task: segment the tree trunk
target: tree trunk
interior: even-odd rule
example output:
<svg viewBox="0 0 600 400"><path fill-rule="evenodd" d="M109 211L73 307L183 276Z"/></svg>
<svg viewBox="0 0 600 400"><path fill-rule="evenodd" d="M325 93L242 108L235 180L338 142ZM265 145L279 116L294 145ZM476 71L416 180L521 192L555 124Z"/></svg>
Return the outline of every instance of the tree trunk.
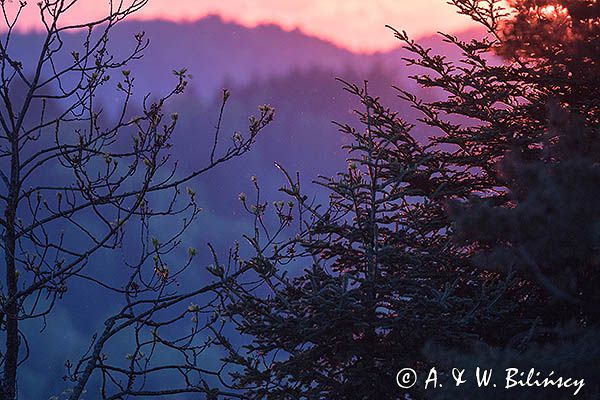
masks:
<svg viewBox="0 0 600 400"><path fill-rule="evenodd" d="M18 306L17 300L15 297L17 293L17 277L15 259L14 255L15 247L14 214L12 215L7 215L7 220L10 224L6 231L5 242L5 249L7 292L7 299L9 300L4 307L4 312L6 328L6 340L5 361L1 389L2 400L12 400L16 398L16 387L17 369L19 349Z"/></svg>
<svg viewBox="0 0 600 400"><path fill-rule="evenodd" d="M16 219L20 188L20 162L18 133L23 119L20 118L16 128L10 136L11 144L11 172L9 190L5 215L5 233L4 240L7 290L3 313L5 318L6 334L6 344L3 375L0 390L1 400L14 400L17 396L17 373L20 341L19 334L19 321L18 317L19 307L19 302L17 298L18 288L18 278L15 254L17 236L16 227Z"/></svg>

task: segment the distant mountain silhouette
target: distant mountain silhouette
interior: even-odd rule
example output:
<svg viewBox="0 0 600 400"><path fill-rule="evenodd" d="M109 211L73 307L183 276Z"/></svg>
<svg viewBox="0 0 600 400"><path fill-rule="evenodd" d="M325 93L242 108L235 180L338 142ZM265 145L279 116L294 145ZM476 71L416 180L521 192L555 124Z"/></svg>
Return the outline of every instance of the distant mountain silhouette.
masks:
<svg viewBox="0 0 600 400"><path fill-rule="evenodd" d="M127 21L116 26L111 37L110 50L116 54L126 54L135 44L133 37L136 33L144 31L151 42L143 58L131 64L131 68L135 74L138 92L163 92L172 87L171 70L185 67L194 77L190 88L204 99L210 98L221 87L248 84L259 79L286 75L292 71L300 72L318 68L326 71L339 72L349 68L359 73L369 71L375 63L398 70L397 79L404 81L405 75L402 58L406 54L405 50L397 49L387 52L366 55L352 52L321 39L306 34L298 30L287 31L276 25L262 25L252 28L225 21L217 16L210 16L194 22L179 23L168 21ZM34 50L38 50L42 35L32 33L13 36L11 50L14 58L23 62L26 68L33 65L39 54ZM64 54L69 57L72 50L81 45L83 33L64 35ZM427 46L448 50L449 46L442 44L439 35L419 40ZM479 36L481 32L470 31L460 35L466 37ZM382 27L382 35L393 35L390 31Z"/></svg>
<svg viewBox="0 0 600 400"><path fill-rule="evenodd" d="M266 25L250 28L224 21L220 17L210 16L195 22L181 23L162 21L130 21L119 24L112 33L109 48L116 55L126 54L135 46L134 34L144 31L151 42L142 59L134 61L127 67L135 77L135 91L138 99L147 93L163 93L172 88L175 80L170 71L184 67L194 76L185 94L178 97L170 107L181 116L176 136L175 152L183 167L189 170L199 165L211 138L218 113L220 88L229 87L233 93L223 124L224 136L236 130L244 130L248 117L262 104L270 104L276 108L276 119L259 141L256 150L241 160L236 160L233 167L215 172L213 184L221 185L223 190L211 195L213 202L228 211L240 183L240 176L261 175L275 180L273 162L277 161L294 171L301 171L308 181L320 174L332 175L344 165L345 152L341 149L344 139L331 122L356 123L351 111L359 105L342 88L336 77L358 84L368 78L370 94L383 97L384 102L400 112L401 117L412 120L417 117L414 110L398 100L392 85L406 88L425 98L434 95L417 87L409 77L418 70L406 67L403 58L410 55L401 47L387 52L368 54L355 53L318 38L307 35L298 30L287 31L276 25ZM23 62L26 69L34 65L42 36L38 34L21 34L13 37L11 49L14 58ZM460 55L454 46L444 43L438 34L417 40L424 46L455 59ZM111 80L101 93L100 102L109 112L121 99L115 89L116 81ZM63 55L65 61L71 60L71 51L80 49L84 33L63 36ZM481 36L482 32L473 30L459 34L461 38ZM419 136L430 136L432 131L417 132ZM382 35L392 35L392 31L382 28ZM280 181L273 181L275 187Z"/></svg>

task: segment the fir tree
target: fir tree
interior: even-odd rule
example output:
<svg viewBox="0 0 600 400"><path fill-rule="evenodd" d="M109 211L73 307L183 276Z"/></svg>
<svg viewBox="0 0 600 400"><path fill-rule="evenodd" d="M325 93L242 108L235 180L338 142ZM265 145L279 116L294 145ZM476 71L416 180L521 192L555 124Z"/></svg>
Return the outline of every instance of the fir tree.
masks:
<svg viewBox="0 0 600 400"><path fill-rule="evenodd" d="M411 366L422 372L431 366L421 349L429 342L461 347L485 334L492 342L519 332L518 326L502 329L503 317L518 312L519 304L502 301L510 288L510 280L501 280L497 274L482 274L470 267L467 254L453 244L444 205L450 198L466 198L472 187L445 164L437 149L417 142L411 135L411 126L361 88L346 83L346 89L358 97L365 109L358 113L363 129L358 130L349 125L340 125L341 131L350 136L348 170L335 177L317 181L331 194L329 204L324 212L310 204L292 179L284 191L293 197L308 217L301 235L286 246L269 247L274 241L274 234L261 246L255 237L250 241L261 253L244 265L253 265L262 282L257 288L256 280L229 286L227 312L235 321L240 332L254 339L247 347L250 359L234 351L229 358L245 367L237 382L251 398L353 398L402 398L409 393L419 397L423 387L402 390L394 383L399 366ZM289 278L283 270L291 258L306 268L300 276ZM265 205L258 201L250 210L263 219Z"/></svg>
<svg viewBox="0 0 600 400"><path fill-rule="evenodd" d="M236 377L239 386L254 398L347 398L352 399L403 398L407 393L396 385L394 373L404 366L423 371L433 364L451 368L457 353L473 367L486 360L491 368L511 359L522 366L537 361L539 366L551 368L564 360L573 373L594 364L589 341L596 331L597 277L596 147L598 127L597 3L515 1L505 10L499 1L453 0L454 6L487 28L487 38L465 42L447 34L443 37L462 50L461 62L454 63L411 40L404 32L394 32L413 56L406 61L424 71L413 77L420 86L436 90L441 100L427 102L399 88L400 96L423 114L419 124L430 129L430 139L420 144L411 133L412 127L358 86L346 86L359 98L366 109L359 114L364 130L342 125L342 131L352 136L348 170L335 178L318 181L332 195L325 211L307 200L296 181L288 177L286 192L298 202L301 233L290 241L275 239L278 235L267 235L267 241L250 240L258 254L250 264L269 266L267 275L261 266L252 280L229 285L223 307L242 333L253 338L242 354L230 349L230 359L244 368ZM482 396L482 392L422 392L423 384L407 391L412 398ZM570 32L566 40L551 42L557 28ZM581 397L594 398L597 389L590 388ZM560 356L574 352L573 359Z"/></svg>

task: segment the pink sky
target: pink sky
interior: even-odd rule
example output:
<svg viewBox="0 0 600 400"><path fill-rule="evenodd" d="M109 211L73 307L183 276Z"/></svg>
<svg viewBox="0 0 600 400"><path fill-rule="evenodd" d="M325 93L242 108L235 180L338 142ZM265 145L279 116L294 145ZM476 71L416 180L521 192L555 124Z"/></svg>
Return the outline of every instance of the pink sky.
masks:
<svg viewBox="0 0 600 400"><path fill-rule="evenodd" d="M448 5L445 0L149 0L149 4L137 14L134 18L149 19L163 19L193 21L210 14L217 14L228 20L251 26L263 23L275 23L286 29L299 29L306 33L331 41L341 46L357 51L368 51L385 50L395 46L397 42L384 25L389 24L399 29L404 29L411 35L416 37L440 31L455 32L468 28L472 23L468 18L457 14L452 6ZM107 10L110 0L79 0L79 4L67 17L64 22L80 22L87 17L97 17ZM20 28L31 29L38 20L36 1L31 0L20 23Z"/></svg>

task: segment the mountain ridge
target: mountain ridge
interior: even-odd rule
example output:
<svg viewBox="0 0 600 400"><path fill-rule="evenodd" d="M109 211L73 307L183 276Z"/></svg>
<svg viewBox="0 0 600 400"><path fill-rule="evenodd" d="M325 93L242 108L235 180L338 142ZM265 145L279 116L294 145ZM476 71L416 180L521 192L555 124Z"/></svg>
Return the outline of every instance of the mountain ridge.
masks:
<svg viewBox="0 0 600 400"><path fill-rule="evenodd" d="M164 92L170 89L174 81L170 78L171 70L185 68L195 77L190 83L190 89L204 99L210 99L221 87L245 85L255 81L286 75L294 71L305 71L316 68L336 72L350 69L360 74L369 71L377 64L390 68L402 69L404 52L400 46L389 51L369 53L354 52L321 38L309 35L299 29L287 30L275 24L263 24L251 27L225 20L219 16L211 15L192 22L177 22L162 20L135 20L123 22L115 26L109 46L117 55L123 55L136 44L132 36L143 30L150 41L142 59L132 62L130 67L137 78L137 91L144 93L151 92ZM30 32L13 35L13 58L23 61L25 68L35 62L36 55L27 50L37 48L36 43L42 37L40 33ZM73 49L81 46L82 33L65 35L64 57L68 57ZM429 46L438 47L443 45L439 35L431 35L418 40ZM399 70L397 78L402 84L407 75ZM472 37L474 33L472 29L457 35Z"/></svg>

